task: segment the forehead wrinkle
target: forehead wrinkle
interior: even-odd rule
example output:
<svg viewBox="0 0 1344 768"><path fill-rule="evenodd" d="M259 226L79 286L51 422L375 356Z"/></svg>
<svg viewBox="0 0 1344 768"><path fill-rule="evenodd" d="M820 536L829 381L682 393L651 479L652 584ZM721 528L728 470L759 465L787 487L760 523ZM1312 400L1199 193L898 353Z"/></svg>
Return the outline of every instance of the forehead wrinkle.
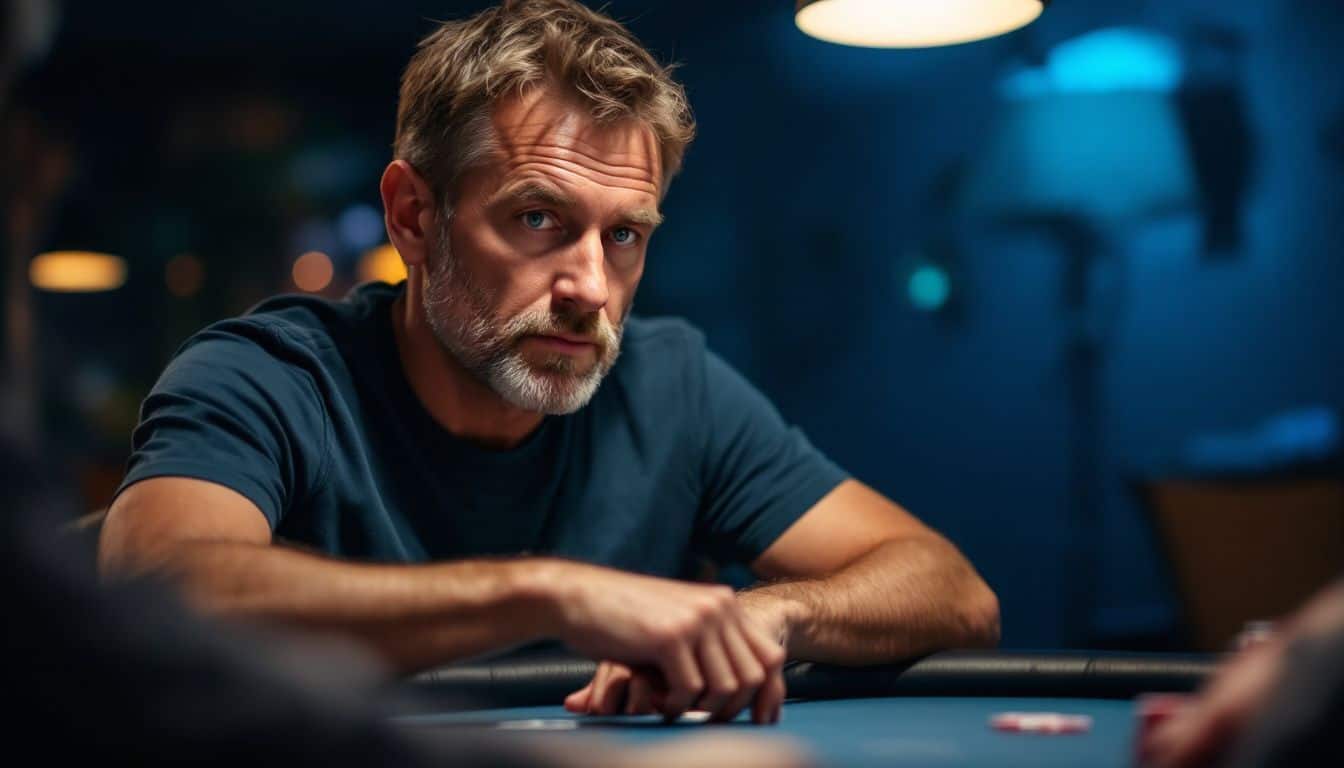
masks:
<svg viewBox="0 0 1344 768"><path fill-rule="evenodd" d="M657 198L657 185L651 180L614 175L594 170L578 163L549 157L541 158L520 158L509 162L506 166L508 174L520 174L535 172L545 175L548 171L566 176L584 180L603 186L626 189L649 194Z"/></svg>
<svg viewBox="0 0 1344 768"><path fill-rule="evenodd" d="M557 136L552 132L541 132L534 136L523 136L509 144L516 151L551 149L583 156L603 165L620 166L647 171L649 163L635 162L624 163L607 161L603 157L628 158L643 158L652 159L658 156L656 147L646 145L638 148L620 149L599 145L585 140L576 135L563 133Z"/></svg>
<svg viewBox="0 0 1344 768"><path fill-rule="evenodd" d="M566 145L547 142L530 142L525 144L516 144L508 148L507 154L514 157L553 158L573 163L591 166L595 169L608 175L652 180L656 175L647 163L610 161L603 156L638 157L635 153L624 153L608 152L592 153L578 150Z"/></svg>

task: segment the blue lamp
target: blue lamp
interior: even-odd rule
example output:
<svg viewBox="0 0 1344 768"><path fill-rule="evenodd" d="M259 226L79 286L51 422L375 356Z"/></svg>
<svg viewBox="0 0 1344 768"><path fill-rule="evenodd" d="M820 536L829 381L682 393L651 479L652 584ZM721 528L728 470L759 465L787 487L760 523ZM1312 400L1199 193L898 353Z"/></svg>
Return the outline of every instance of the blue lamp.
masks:
<svg viewBox="0 0 1344 768"><path fill-rule="evenodd" d="M1181 78L1180 54L1169 41L1139 30L1115 29L1096 32L1057 47L1042 68L1018 71L1004 81L1001 115L971 166L963 193L962 212L987 225L1025 227L1053 235L1063 257L1064 357L1069 415L1069 495L1075 545L1067 554L1069 616L1073 619L1072 642L1089 642L1097 591L1096 561L1100 553L1101 511L1104 495L1102 407L1103 364L1121 292L1118 279L1100 280L1103 271L1118 272L1125 264L1116 244L1124 231L1150 219L1198 208L1199 198L1186 138L1172 95Z"/></svg>

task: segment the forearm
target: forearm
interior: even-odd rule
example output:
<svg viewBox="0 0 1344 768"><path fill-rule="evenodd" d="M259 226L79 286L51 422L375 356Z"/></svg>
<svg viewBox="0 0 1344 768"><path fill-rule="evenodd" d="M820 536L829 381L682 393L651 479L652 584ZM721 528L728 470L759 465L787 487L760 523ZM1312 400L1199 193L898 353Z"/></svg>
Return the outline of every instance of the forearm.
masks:
<svg viewBox="0 0 1344 768"><path fill-rule="evenodd" d="M472 561L410 566L349 563L273 545L206 542L187 544L163 562L161 569L180 584L188 600L202 612L230 619L277 623L351 637L371 647L401 671L411 671L546 636L555 632L552 604L542 585L547 580L544 571L562 566L548 560Z"/></svg>
<svg viewBox="0 0 1344 768"><path fill-rule="evenodd" d="M993 646L1000 635L997 599L953 545L938 537L910 537L884 543L844 568L824 578L777 581L742 593L740 599L756 611L779 616L787 636L789 657L841 664L873 664L908 658L943 648Z"/></svg>

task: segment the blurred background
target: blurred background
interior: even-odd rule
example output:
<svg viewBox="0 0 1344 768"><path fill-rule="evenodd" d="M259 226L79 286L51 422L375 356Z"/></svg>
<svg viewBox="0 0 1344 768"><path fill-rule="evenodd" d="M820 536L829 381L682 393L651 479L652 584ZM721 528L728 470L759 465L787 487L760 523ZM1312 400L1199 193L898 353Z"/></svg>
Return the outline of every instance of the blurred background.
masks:
<svg viewBox="0 0 1344 768"><path fill-rule="evenodd" d="M1035 24L992 40L927 50L874 50L823 43L798 31L791 0L616 0L606 6L665 61L678 61L701 131L664 205L667 221L653 242L636 312L686 316L834 460L944 532L966 552L1002 598L1005 647L1221 648L1246 619L1272 619L1341 568L1344 544L1338 417L1344 389L1344 5L1307 0L1056 0ZM474 12L486 2L310 0L222 4L27 0L9 35L18 72L0 133L3 180L4 425L65 471L90 511L107 504L120 478L139 404L173 351L190 333L279 292L310 291L337 298L363 279L397 280L398 260L386 247L376 182L390 154L399 72L433 21Z"/></svg>

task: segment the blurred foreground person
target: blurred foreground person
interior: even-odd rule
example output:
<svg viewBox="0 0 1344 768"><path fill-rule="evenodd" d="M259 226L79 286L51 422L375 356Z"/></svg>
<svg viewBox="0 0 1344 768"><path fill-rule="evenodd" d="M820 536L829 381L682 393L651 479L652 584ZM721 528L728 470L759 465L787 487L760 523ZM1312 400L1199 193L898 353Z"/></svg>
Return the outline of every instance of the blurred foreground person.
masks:
<svg viewBox="0 0 1344 768"><path fill-rule="evenodd" d="M1200 766L1233 766L1240 768L1271 766L1344 766L1344 580L1315 597L1265 640L1235 654L1201 692L1155 729L1139 746L1142 765L1166 768L1194 768Z"/></svg>

